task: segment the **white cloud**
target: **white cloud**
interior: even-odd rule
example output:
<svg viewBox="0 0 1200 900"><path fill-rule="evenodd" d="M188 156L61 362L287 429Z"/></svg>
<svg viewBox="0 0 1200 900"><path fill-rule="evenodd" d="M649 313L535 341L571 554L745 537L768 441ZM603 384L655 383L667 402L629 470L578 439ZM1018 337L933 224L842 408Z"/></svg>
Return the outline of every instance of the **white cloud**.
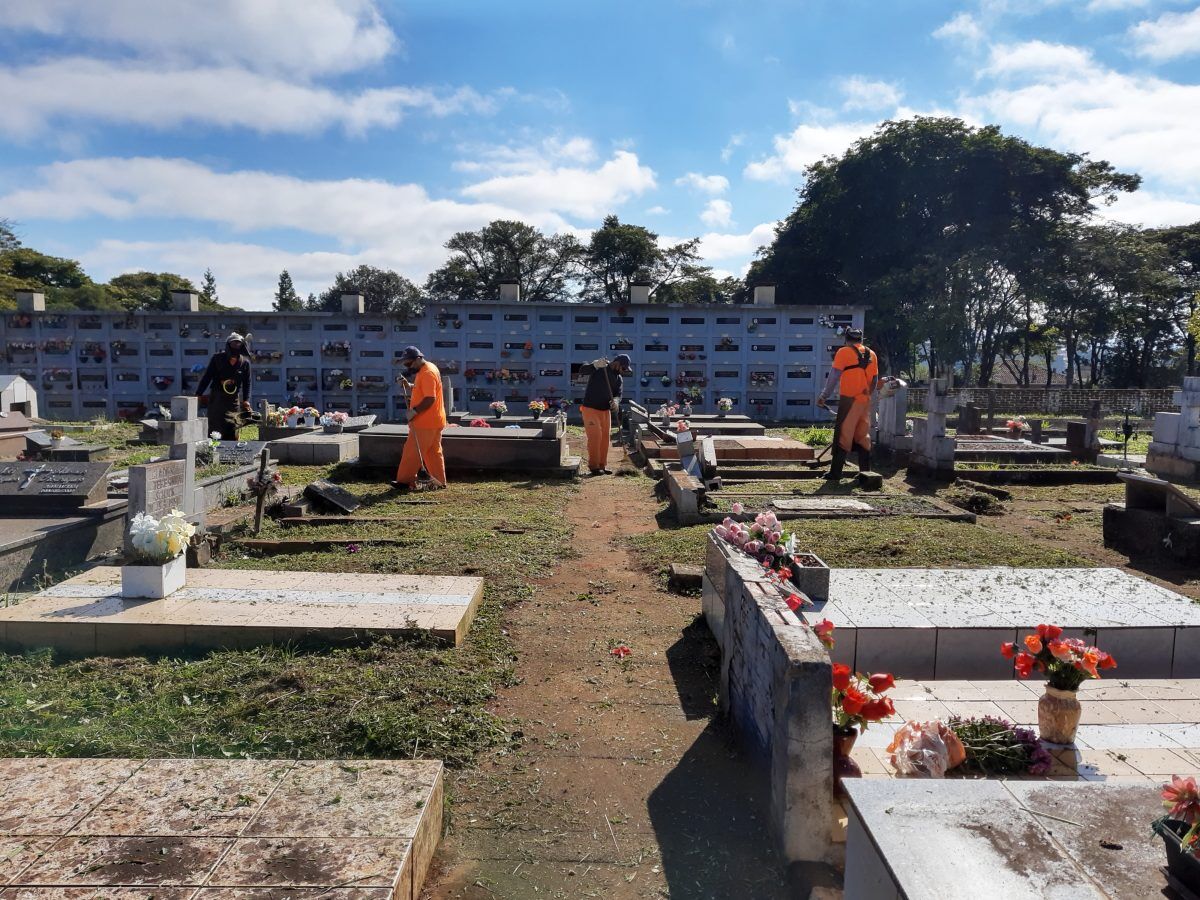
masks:
<svg viewBox="0 0 1200 900"><path fill-rule="evenodd" d="M670 210L660 205L656 205L645 210L645 214L656 216L669 214Z"/></svg>
<svg viewBox="0 0 1200 900"><path fill-rule="evenodd" d="M1096 13L1139 8L1149 6L1150 0L1089 0L1086 8L1088 12Z"/></svg>
<svg viewBox="0 0 1200 900"><path fill-rule="evenodd" d="M750 179L763 181L784 180L791 176L802 173L806 167L826 156L840 154L846 150L859 139L871 133L877 124L872 122L836 122L829 124L800 124L788 135L776 135L773 140L774 154L745 166L744 174Z"/></svg>
<svg viewBox="0 0 1200 900"><path fill-rule="evenodd" d="M490 175L511 175L536 173L550 166L562 164L575 164L586 165L594 162L597 158L596 150L591 140L581 137L562 138L550 137L537 142L522 142L512 145L469 146L464 148L464 152L471 154L473 158L456 161L452 166L457 171Z"/></svg>
<svg viewBox="0 0 1200 900"><path fill-rule="evenodd" d="M841 80L840 88L844 97L843 108L847 110L864 110L875 111L896 108L904 94L894 83L878 80L869 80L859 75Z"/></svg>
<svg viewBox="0 0 1200 900"><path fill-rule="evenodd" d="M1129 30L1135 45L1135 49L1138 54L1157 63L1193 54L1200 53L1200 6L1188 12L1166 13L1154 20L1142 21Z"/></svg>
<svg viewBox="0 0 1200 900"><path fill-rule="evenodd" d="M945 40L958 41L972 45L980 43L986 35L983 28L976 18L969 13L963 12L956 15L933 32L934 37Z"/></svg>
<svg viewBox="0 0 1200 900"><path fill-rule="evenodd" d="M1200 194L1194 194L1190 200L1178 196L1172 197L1144 189L1130 194L1124 194L1111 206L1101 210L1101 215L1109 220L1145 227L1162 227L1200 222Z"/></svg>
<svg viewBox="0 0 1200 900"><path fill-rule="evenodd" d="M720 155L722 162L728 162L737 148L743 144L746 136L742 133L736 133L731 135L725 146L722 149Z"/></svg>
<svg viewBox="0 0 1200 900"><path fill-rule="evenodd" d="M710 228L729 227L732 223L732 205L729 201L721 199L713 199L708 202L700 215L701 221Z"/></svg>
<svg viewBox="0 0 1200 900"><path fill-rule="evenodd" d="M0 30L30 31L61 38L83 37L90 41L134 51L140 55L173 65L188 61L222 66L235 65L255 70L307 75L349 72L383 60L397 45L397 40L372 0L204 0L101 0L6 0Z"/></svg>
<svg viewBox="0 0 1200 900"><path fill-rule="evenodd" d="M244 128L261 133L312 133L335 125L355 134L377 126L395 126L409 109L440 116L463 112L490 113L499 105L497 96L485 97L468 88L446 91L397 86L346 93L233 67L170 69L139 62L118 62L73 57L19 68L0 68L0 122L13 138L41 132L64 121L92 120L165 129L194 124Z"/></svg>
<svg viewBox="0 0 1200 900"><path fill-rule="evenodd" d="M686 187L711 195L720 195L729 189L730 184L727 178L721 175L705 175L693 172L689 172L675 180L675 185Z"/></svg>
<svg viewBox="0 0 1200 900"><path fill-rule="evenodd" d="M758 248L774 241L776 222L761 223L745 234L736 234L713 232L701 235L699 251L706 261L722 261L734 264L742 263L747 264Z"/></svg>
<svg viewBox="0 0 1200 900"><path fill-rule="evenodd" d="M1057 148L1087 153L1158 181L1165 188L1191 191L1200 179L1200 155L1193 149L1200 144L1200 85L1179 83L1146 75L1121 73L1097 64L1082 49L1032 42L1033 47L1007 46L994 53L987 73L1004 75L1005 83L977 96L960 98L962 109L980 119L999 122L1012 129Z"/></svg>
<svg viewBox="0 0 1200 900"><path fill-rule="evenodd" d="M1030 75L1052 76L1086 72L1093 69L1093 60L1090 52L1084 49L1068 45L1033 40L1014 44L998 44L991 47L989 63L979 74L1003 77Z"/></svg>
<svg viewBox="0 0 1200 900"><path fill-rule="evenodd" d="M651 168L641 165L636 154L626 150L617 150L612 157L595 169L586 169L575 166L557 166L529 170L519 174L500 175L468 186L461 193L470 199L496 203L524 211L549 210L582 217L596 217L612 211L615 206L656 187L655 174Z"/></svg>

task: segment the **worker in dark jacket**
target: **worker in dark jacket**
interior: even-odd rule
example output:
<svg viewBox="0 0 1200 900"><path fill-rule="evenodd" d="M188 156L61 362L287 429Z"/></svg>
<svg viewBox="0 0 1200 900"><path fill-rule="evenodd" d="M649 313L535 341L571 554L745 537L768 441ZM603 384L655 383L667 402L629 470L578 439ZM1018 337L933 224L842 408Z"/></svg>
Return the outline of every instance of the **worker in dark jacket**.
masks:
<svg viewBox="0 0 1200 900"><path fill-rule="evenodd" d="M580 374L588 375L588 381L580 408L583 419L588 448L588 464L591 475L612 474L606 467L610 443L612 416L618 411L623 382L621 373L628 372L631 360L627 354L619 354L611 361L601 358L580 367Z"/></svg>
<svg viewBox="0 0 1200 900"><path fill-rule="evenodd" d="M225 350L213 355L197 387L196 396L202 397L211 384L212 390L208 397L207 409L210 432L218 432L223 440L237 440L237 424L231 419L241 410L250 411L250 363L245 337L233 331L227 339Z"/></svg>

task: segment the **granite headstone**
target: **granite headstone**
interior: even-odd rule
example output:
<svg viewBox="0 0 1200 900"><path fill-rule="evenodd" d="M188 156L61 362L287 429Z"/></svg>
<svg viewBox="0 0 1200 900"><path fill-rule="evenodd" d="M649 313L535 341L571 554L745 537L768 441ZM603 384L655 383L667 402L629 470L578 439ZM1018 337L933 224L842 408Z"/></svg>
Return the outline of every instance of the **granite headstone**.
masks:
<svg viewBox="0 0 1200 900"><path fill-rule="evenodd" d="M62 462L15 462L0 464L0 510L13 513L38 513L71 511L103 502L107 495L107 474L110 468L110 463Z"/></svg>

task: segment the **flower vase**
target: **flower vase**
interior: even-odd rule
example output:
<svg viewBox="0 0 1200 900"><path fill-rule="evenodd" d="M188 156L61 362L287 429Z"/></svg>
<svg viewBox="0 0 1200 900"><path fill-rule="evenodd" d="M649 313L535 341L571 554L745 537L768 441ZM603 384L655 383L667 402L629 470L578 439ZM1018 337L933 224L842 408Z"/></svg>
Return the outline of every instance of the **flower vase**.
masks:
<svg viewBox="0 0 1200 900"><path fill-rule="evenodd" d="M497 420L501 419L503 414L498 410L493 410L493 417Z"/></svg>
<svg viewBox="0 0 1200 900"><path fill-rule="evenodd" d="M1200 895L1200 859L1182 847L1182 840L1190 828L1189 823L1164 816L1152 824L1153 831L1163 839L1167 858L1167 869L1171 876L1194 894Z"/></svg>
<svg viewBox="0 0 1200 900"><path fill-rule="evenodd" d="M56 438L52 437L50 441L50 447L53 449L57 449L61 447L64 439L60 437Z"/></svg>
<svg viewBox="0 0 1200 900"><path fill-rule="evenodd" d="M1009 430L1009 437L1015 440L1020 440L1023 435L1023 429L1019 428L1013 428Z"/></svg>
<svg viewBox="0 0 1200 900"><path fill-rule="evenodd" d="M853 726L839 726L835 724L833 728L833 763L834 793L836 797L846 796L841 781L846 778L862 778L862 770L850 755L859 733Z"/></svg>
<svg viewBox="0 0 1200 900"><path fill-rule="evenodd" d="M290 415L286 417L286 427L296 427L298 423L298 417L294 415Z"/></svg>
<svg viewBox="0 0 1200 900"><path fill-rule="evenodd" d="M533 410L532 413L534 419L539 420L542 414L540 410Z"/></svg>
<svg viewBox="0 0 1200 900"><path fill-rule="evenodd" d="M1038 701L1038 717L1040 737L1046 741L1059 744L1070 744L1074 742L1081 715L1081 705L1077 697L1077 692L1060 689L1047 685Z"/></svg>
<svg viewBox="0 0 1200 900"><path fill-rule="evenodd" d="M163 599L186 585L186 556L182 554L165 563L125 565L121 567L121 594L123 598L154 599Z"/></svg>
<svg viewBox="0 0 1200 900"><path fill-rule="evenodd" d="M323 426L324 432L326 434L339 434L343 432L344 425L339 423L334 423Z"/></svg>

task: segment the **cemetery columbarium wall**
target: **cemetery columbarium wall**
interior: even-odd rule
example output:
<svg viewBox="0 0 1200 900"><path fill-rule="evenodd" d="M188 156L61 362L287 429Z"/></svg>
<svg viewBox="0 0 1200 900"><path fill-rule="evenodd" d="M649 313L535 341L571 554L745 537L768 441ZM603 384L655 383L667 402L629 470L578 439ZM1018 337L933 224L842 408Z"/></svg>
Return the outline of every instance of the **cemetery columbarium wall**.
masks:
<svg viewBox="0 0 1200 900"><path fill-rule="evenodd" d="M769 777L771 804L769 823L787 863L823 861L829 855L832 787L832 726L831 711L832 669L829 654L808 627L804 627L775 585L766 580L756 562L710 534L708 541L703 586L703 613L721 649L720 704L752 758L758 760Z"/></svg>
<svg viewBox="0 0 1200 900"><path fill-rule="evenodd" d="M638 304L627 307L556 303L480 302L436 306L408 321L350 310L337 313L218 312L181 310L130 313L26 310L0 315L1 374L20 374L41 391L41 415L51 419L86 419L99 415L137 420L175 395L193 393L210 355L222 348L228 332L252 333L253 393L257 398L379 416L380 421L401 419L405 401L397 383L398 355L407 344L419 345L452 381L461 408L484 415L492 399L520 404L534 397L582 399L582 385L572 384L572 375L584 362L625 351L634 359L634 374L626 380L626 396L652 409L693 389L701 392L700 410L714 408L717 397L732 397L736 412L772 419L815 420L815 400L833 352L841 343L837 327L863 325L862 307L773 306L767 305L675 306Z"/></svg>

